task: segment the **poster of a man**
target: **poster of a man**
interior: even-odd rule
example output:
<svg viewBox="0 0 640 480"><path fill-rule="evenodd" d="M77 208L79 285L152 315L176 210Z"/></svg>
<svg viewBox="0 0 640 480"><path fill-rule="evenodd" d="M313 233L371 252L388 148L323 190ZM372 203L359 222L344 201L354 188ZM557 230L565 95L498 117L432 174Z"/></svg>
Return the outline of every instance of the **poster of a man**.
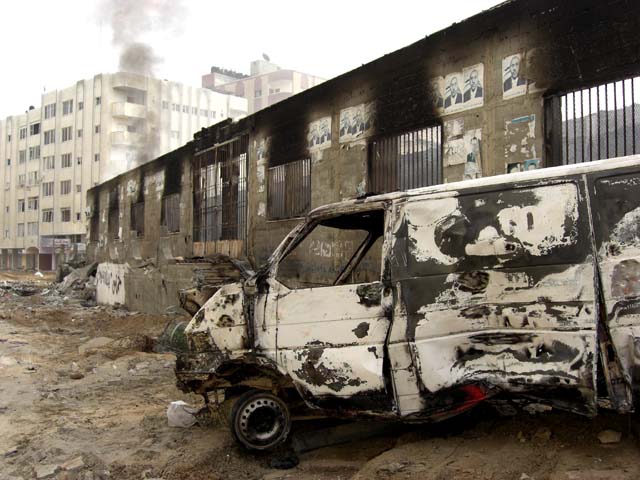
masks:
<svg viewBox="0 0 640 480"><path fill-rule="evenodd" d="M372 103L368 104L361 104L354 107L347 108L340 111L340 142L351 141L367 135L373 124L375 112Z"/></svg>
<svg viewBox="0 0 640 480"><path fill-rule="evenodd" d="M521 74L521 70L522 54L518 53L503 58L502 64L503 72L503 98L509 98L525 94L526 93L527 81Z"/></svg>
<svg viewBox="0 0 640 480"><path fill-rule="evenodd" d="M468 146L464 171L463 176L463 180L482 178L481 161L481 147L480 143L481 133L479 129L474 131L473 130L465 133L465 142Z"/></svg>
<svg viewBox="0 0 640 480"><path fill-rule="evenodd" d="M478 64L473 66L465 68L463 71L464 82L464 89L463 100L465 104L465 107L470 108L483 105L484 98L483 83L483 75L484 71L483 64Z"/></svg>
<svg viewBox="0 0 640 480"><path fill-rule="evenodd" d="M461 73L448 74L445 80L446 88L444 106L446 111L457 111L462 107L463 101L463 95L461 89Z"/></svg>
<svg viewBox="0 0 640 480"><path fill-rule="evenodd" d="M329 147L331 144L331 117L325 117L310 123L309 126L307 138L308 142L308 148L311 150L317 150Z"/></svg>
<svg viewBox="0 0 640 480"><path fill-rule="evenodd" d="M442 88L444 83L444 77L438 77L431 80L431 92L433 104L435 108L439 111L444 108L444 100L442 92Z"/></svg>

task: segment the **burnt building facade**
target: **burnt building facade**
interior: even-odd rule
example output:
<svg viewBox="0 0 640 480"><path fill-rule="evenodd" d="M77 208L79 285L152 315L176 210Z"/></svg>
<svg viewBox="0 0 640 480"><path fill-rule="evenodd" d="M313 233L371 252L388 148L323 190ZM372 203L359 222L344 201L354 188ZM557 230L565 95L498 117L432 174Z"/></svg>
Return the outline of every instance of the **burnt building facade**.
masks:
<svg viewBox="0 0 640 480"><path fill-rule="evenodd" d="M220 253L248 260L255 267L263 263L287 232L311 209L332 202L380 193L573 163L624 156L640 152L640 61L640 3L621 0L593 1L511 0L236 122L226 121L203 130L186 146L88 191L89 256L113 270L126 268L130 277L151 261L165 280L190 276L165 269L189 270L187 259L205 257ZM338 255L341 247L328 242L309 249L309 265L315 258ZM117 298L128 303L134 292ZM177 210L179 221L170 215ZM126 288L133 282L122 280Z"/></svg>

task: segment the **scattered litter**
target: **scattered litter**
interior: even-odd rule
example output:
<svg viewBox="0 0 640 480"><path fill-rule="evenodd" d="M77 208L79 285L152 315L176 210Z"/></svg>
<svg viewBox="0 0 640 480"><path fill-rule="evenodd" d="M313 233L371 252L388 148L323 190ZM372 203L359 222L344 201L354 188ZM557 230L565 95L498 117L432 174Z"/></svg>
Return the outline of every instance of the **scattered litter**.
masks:
<svg viewBox="0 0 640 480"><path fill-rule="evenodd" d="M42 278L45 276L39 271L38 270L35 274L36 277Z"/></svg>
<svg viewBox="0 0 640 480"><path fill-rule="evenodd" d="M193 426L196 422L195 414L199 409L190 406L183 401L172 401L167 410L168 425L171 427L176 427L187 428Z"/></svg>

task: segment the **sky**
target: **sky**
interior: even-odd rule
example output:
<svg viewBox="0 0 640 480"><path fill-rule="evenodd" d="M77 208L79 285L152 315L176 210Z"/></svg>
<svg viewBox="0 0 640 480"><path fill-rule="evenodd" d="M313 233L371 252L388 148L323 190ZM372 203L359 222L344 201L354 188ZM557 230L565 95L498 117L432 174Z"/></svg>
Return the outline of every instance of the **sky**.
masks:
<svg viewBox="0 0 640 480"><path fill-rule="evenodd" d="M0 23L3 69L0 78L0 118L24 112L31 105L39 106L42 92L71 86L75 81L101 73L118 71L122 42L133 40L150 44L156 59L153 72L158 77L199 87L202 74L208 73L212 65L248 73L250 62L266 54L281 67L330 78L355 68L500 3L496 0L458 0L454 3L427 1L331 0L313 2L274 0L269 1L159 0L35 0L18 2L4 2ZM115 11L133 13L124 17L113 15Z"/></svg>

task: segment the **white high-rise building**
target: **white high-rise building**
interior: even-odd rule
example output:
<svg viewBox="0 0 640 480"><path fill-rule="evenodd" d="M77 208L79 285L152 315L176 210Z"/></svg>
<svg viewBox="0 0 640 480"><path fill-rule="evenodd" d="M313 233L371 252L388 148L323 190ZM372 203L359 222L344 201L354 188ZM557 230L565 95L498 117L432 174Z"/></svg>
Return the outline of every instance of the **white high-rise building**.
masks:
<svg viewBox="0 0 640 480"><path fill-rule="evenodd" d="M119 72L112 74L99 74L90 79L81 80L68 88L46 92L42 96L41 105L0 121L0 269L55 269L57 261L72 250L83 249L86 230L84 217L86 190L97 184L178 147L191 140L196 131L227 118L238 118L247 114L247 100L240 97L135 74Z"/></svg>

